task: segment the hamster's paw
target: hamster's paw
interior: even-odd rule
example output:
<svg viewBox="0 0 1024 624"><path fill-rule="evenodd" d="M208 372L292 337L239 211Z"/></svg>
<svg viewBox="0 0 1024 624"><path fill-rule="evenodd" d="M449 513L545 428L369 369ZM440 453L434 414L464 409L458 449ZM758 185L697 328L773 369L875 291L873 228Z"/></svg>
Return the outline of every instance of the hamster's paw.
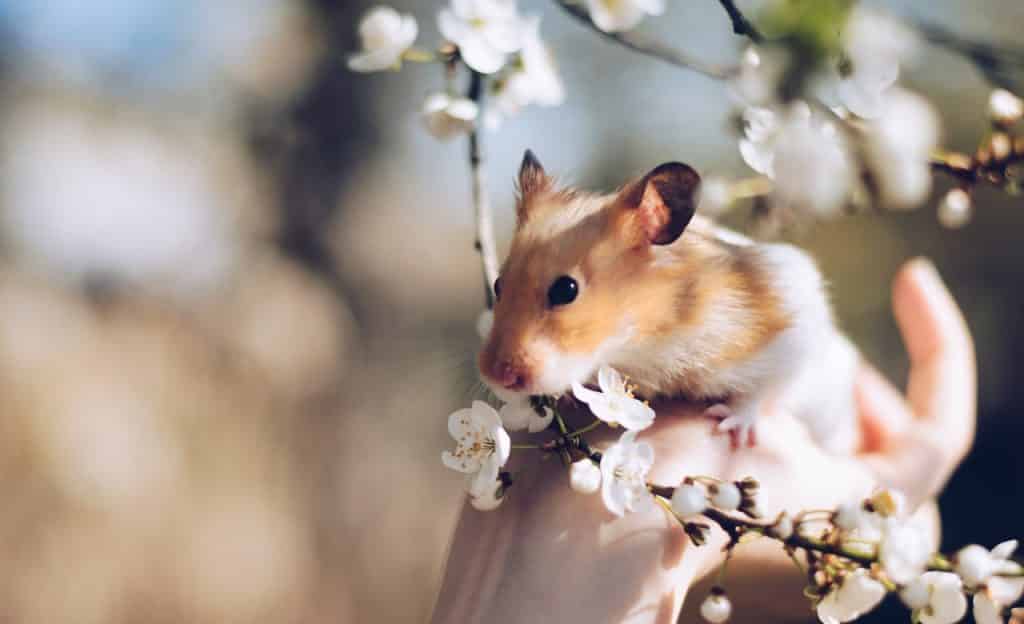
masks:
<svg viewBox="0 0 1024 624"><path fill-rule="evenodd" d="M751 409L738 411L734 410L724 403L718 403L707 408L704 413L705 416L718 421L716 428L717 433L729 433L732 450L737 450L743 446L752 447L756 446L756 431L754 427L756 411Z"/></svg>

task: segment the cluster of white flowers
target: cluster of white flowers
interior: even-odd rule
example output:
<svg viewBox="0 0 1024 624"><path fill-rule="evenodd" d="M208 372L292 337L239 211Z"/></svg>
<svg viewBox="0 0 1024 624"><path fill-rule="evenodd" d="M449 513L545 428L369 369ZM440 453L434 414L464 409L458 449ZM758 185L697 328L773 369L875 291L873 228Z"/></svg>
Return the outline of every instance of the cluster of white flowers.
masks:
<svg viewBox="0 0 1024 624"><path fill-rule="evenodd" d="M604 503L611 513L621 516L627 511L640 511L649 509L653 500L647 486L646 477L654 462L654 450L650 445L636 440L638 432L650 426L655 418L654 409L634 397L625 378L616 370L608 366L602 366L597 374L599 391L591 390L578 383L573 385L573 395L588 406L595 417L613 426L619 425L626 429L617 443L605 450L601 457L599 469L588 457L573 464L570 471L570 486L580 493L593 493L600 489Z"/></svg>
<svg viewBox="0 0 1024 624"><path fill-rule="evenodd" d="M973 599L973 614L977 624L1004 624L1003 614L1007 607L1019 600L1024 592L1024 578L1017 577L1013 578L996 576L1000 574L1019 574L1023 571L1021 565L1009 559L1019 545L1015 539L998 545L990 551L979 545L969 545L958 552L955 558L955 570L965 585L975 591Z"/></svg>
<svg viewBox="0 0 1024 624"><path fill-rule="evenodd" d="M844 544L862 547L869 544L878 556L879 568L887 580L899 586L899 596L912 613L912 620L924 624L952 624L961 620L968 610L967 592L974 593L974 619L981 624L1003 624L1003 613L1024 594L1024 579L996 576L1000 574L1016 575L1022 572L1021 566L1009 558L1017 547L1017 541L1005 542L990 550L977 545L969 545L956 554L952 571L927 570L934 554L923 532L906 518L907 507L903 498L896 493L883 490L867 501L840 506L832 516L832 523L839 531ZM819 618L827 624L852 621L875 607L886 594L885 585L874 576L875 570L859 568L852 573L842 576L817 606Z"/></svg>
<svg viewBox="0 0 1024 624"><path fill-rule="evenodd" d="M774 180L774 202L787 213L819 218L835 215L870 190L881 204L893 208L915 207L926 199L931 189L930 155L939 138L938 117L926 100L896 86L901 64L918 49L913 33L897 21L867 9L854 8L843 31L841 57L829 61L826 72L810 80L807 95L813 99L778 102L778 87L793 57L778 48L748 49L732 89L742 104L743 134L739 144L741 155L750 168Z"/></svg>
<svg viewBox="0 0 1024 624"><path fill-rule="evenodd" d="M798 101L784 108L751 107L744 111L744 137L739 144L741 156L751 168L775 180L775 200L780 206L795 212L819 216L828 216L840 211L847 200L856 181L854 163L845 138L833 121L813 112L805 102Z"/></svg>
<svg viewBox="0 0 1024 624"><path fill-rule="evenodd" d="M509 458L511 450L511 440L503 426L499 414L489 405L480 401L474 401L472 407L459 410L449 415L448 430L456 443L455 451L443 451L442 460L446 467L467 475L467 485L473 505L482 509L493 509L500 503L499 490L499 472Z"/></svg>
<svg viewBox="0 0 1024 624"><path fill-rule="evenodd" d="M609 510L617 515L645 508L652 498L647 488L646 477L654 461L653 449L650 445L636 440L637 433L653 424L655 414L649 405L633 397L624 377L615 369L605 366L597 374L600 391L590 390L579 384L574 384L574 393L577 399L587 404L597 418L613 426L621 426L626 429L620 440L605 451L598 466L589 457L576 462L570 467L570 485L574 490L589 494L601 490L603 499ZM468 489L473 506L482 510L494 509L499 505L506 484L499 478L500 470L507 462L511 448L509 431L542 432L550 426L555 416L553 408L544 401L529 397L507 403L498 410L481 401L475 401L471 407L454 412L449 418L449 432L456 442L456 451L443 451L442 461L449 468L468 475ZM484 314L479 321L481 337L489 333L492 315Z"/></svg>
<svg viewBox="0 0 1024 624"><path fill-rule="evenodd" d="M819 90L823 98L831 104L839 105L860 118L873 119L882 115L886 108L885 95L899 77L901 64L913 59L919 48L919 42L915 34L901 22L869 8L858 5L851 12L842 34L842 48L841 57L829 63L830 72Z"/></svg>
<svg viewBox="0 0 1024 624"><path fill-rule="evenodd" d="M494 77L492 93L497 106L485 117L489 127L497 127L503 118L517 114L528 105L557 106L565 100L565 90L550 51L540 38L540 17L520 15L515 0L451 0L450 5L440 10L437 23L442 36L454 46L454 51L441 56L443 61L459 60L476 73ZM398 69L404 59L435 58L429 54L414 54L410 51L419 30L414 16L401 14L389 7L375 7L365 14L358 27L362 50L349 58L348 65L353 71L368 72ZM445 140L471 132L481 121L481 108L478 102L447 90L429 94L421 109L424 123L428 131L438 139Z"/></svg>

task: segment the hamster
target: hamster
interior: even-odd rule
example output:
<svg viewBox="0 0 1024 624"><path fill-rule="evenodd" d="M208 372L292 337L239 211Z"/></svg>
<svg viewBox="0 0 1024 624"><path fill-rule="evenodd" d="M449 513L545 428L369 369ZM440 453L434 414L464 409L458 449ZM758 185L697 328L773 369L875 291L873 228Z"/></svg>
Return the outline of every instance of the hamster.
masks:
<svg viewBox="0 0 1024 624"><path fill-rule="evenodd" d="M710 404L706 414L719 420L719 429L752 446L754 440L754 424L765 407L788 410L806 423L816 442L833 453L850 453L859 442L852 386L860 355L836 327L822 278L810 256L791 245L755 243L695 215L701 178L690 166L676 162L663 164L612 194L602 195L559 186L528 150L519 169L516 231L495 287L494 323L477 362L482 377L500 399L511 401L530 395L557 395L568 392L573 382L591 383L601 365L609 365L628 377L639 396L650 399L681 397Z"/></svg>

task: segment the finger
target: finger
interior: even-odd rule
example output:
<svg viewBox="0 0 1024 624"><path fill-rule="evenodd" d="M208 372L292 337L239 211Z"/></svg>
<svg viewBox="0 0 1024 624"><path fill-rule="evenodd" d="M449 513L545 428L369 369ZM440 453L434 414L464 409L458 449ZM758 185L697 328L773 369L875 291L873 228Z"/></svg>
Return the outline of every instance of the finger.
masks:
<svg viewBox="0 0 1024 624"><path fill-rule="evenodd" d="M908 402L929 436L946 442L959 460L968 448L973 437L975 418L975 367L972 341L965 322L955 302L931 263L922 259L915 259L904 266L895 279L893 297L894 312L906 345L911 365L907 394Z"/></svg>
<svg viewBox="0 0 1024 624"><path fill-rule="evenodd" d="M861 445L860 452L875 452L883 450L905 435L913 419L913 415L903 395L885 379L872 366L864 365L858 373L855 385L855 395L861 431Z"/></svg>
<svg viewBox="0 0 1024 624"><path fill-rule="evenodd" d="M973 437L975 418L975 375L973 349L966 325L955 303L931 264L923 260L913 260L900 270L894 284L894 309L911 361L908 401L914 417L904 435L898 437L877 452L863 456L864 461L873 468L882 483L902 490L916 503L938 493L968 450Z"/></svg>

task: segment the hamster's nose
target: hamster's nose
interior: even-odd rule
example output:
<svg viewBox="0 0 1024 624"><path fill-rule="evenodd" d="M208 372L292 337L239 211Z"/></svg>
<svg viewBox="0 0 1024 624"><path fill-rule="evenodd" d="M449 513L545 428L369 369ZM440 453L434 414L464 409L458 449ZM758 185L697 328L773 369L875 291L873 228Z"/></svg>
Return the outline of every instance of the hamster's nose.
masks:
<svg viewBox="0 0 1024 624"><path fill-rule="evenodd" d="M497 369L497 381L505 388L511 390L522 390L526 384L526 376L523 370L509 362L505 361L500 363Z"/></svg>

